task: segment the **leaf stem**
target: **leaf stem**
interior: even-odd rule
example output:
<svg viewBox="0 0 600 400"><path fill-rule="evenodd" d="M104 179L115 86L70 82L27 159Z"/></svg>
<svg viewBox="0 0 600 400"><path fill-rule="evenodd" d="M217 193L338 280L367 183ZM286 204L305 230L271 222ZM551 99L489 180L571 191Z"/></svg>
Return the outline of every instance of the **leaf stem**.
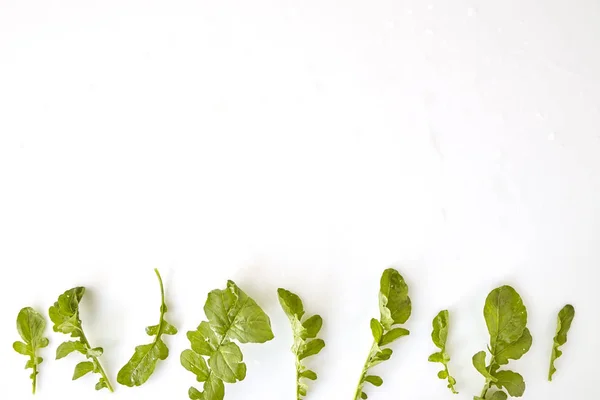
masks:
<svg viewBox="0 0 600 400"><path fill-rule="evenodd" d="M100 362L97 357L93 356L91 356L93 362L95 367L94 369L95 371L97 367L98 372L99 372L106 383L107 387L111 393L115 391L114 390L106 373ZM92 348L84 333L82 329L80 329L81 335L80 340L81 338L81 341L88 350L92 350Z"/></svg>
<svg viewBox="0 0 600 400"><path fill-rule="evenodd" d="M154 269L154 270L157 276L159 282L161 294L161 299L160 318L155 343L160 337L162 333L163 324L164 320L164 316L167 310L167 307L165 301L165 296L163 282L160 274L157 268Z"/></svg>
<svg viewBox="0 0 600 400"><path fill-rule="evenodd" d="M369 355L366 360L364 365L358 385L354 396L354 400L361 400L361 396L367 374L372 358L378 347L378 343L374 341L370 350Z"/></svg>
<svg viewBox="0 0 600 400"><path fill-rule="evenodd" d="M32 379L32 394L36 394L37 374L37 366L38 366L36 358L37 358L35 354L34 354L33 358L34 358L33 368Z"/></svg>
<svg viewBox="0 0 600 400"><path fill-rule="evenodd" d="M486 382L479 397L482 399L485 399L485 395L486 397L488 391L491 387L492 381L486 378ZM490 374L495 360L495 357L492 353L492 357L489 365L487 369Z"/></svg>

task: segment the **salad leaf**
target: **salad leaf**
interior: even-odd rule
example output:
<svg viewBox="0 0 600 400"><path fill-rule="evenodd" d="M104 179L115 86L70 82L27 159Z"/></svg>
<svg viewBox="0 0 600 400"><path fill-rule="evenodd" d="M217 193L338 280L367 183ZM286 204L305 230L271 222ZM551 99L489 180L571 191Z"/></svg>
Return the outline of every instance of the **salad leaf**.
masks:
<svg viewBox="0 0 600 400"><path fill-rule="evenodd" d="M159 324L146 327L146 333L150 336L155 336L154 341L148 344L137 346L133 355L129 361L122 367L117 376L117 382L123 385L131 387L136 386L140 386L146 382L153 373L159 360L165 360L169 354L168 348L162 339L162 335L176 335L177 329L165 320L164 316L167 311L167 306L165 302L165 296L163 283L158 269L154 269L158 279L161 293L161 302Z"/></svg>
<svg viewBox="0 0 600 400"><path fill-rule="evenodd" d="M224 382L235 383L244 379L246 375L246 365L243 361L243 356L239 347L233 340L243 343L263 343L273 339L274 335L271 329L270 320L266 313L232 281L228 281L226 289L222 290L218 289L209 293L204 308L208 321L202 321L196 330L186 332L192 348L181 352L180 361L183 367L195 375L197 381L203 383L202 392L192 386L187 393L192 400L223 400L225 395Z"/></svg>
<svg viewBox="0 0 600 400"><path fill-rule="evenodd" d="M486 380L485 384L480 395L473 398L477 400L484 400L492 386L495 386L498 390L489 397L490 400L506 400L508 396L519 397L523 395L526 386L523 377L518 373L508 370L500 370L501 366L508 364L509 360L515 360L519 359L528 352L532 344L532 338L527 326L527 310L519 294L511 286L502 286L491 291L486 300L484 308L484 316L490 337L490 343L488 347L491 357L490 362L486 365L486 351L479 352L473 356L473 364L476 369Z"/></svg>
<svg viewBox="0 0 600 400"><path fill-rule="evenodd" d="M550 366L548 380L551 381L553 376L556 371L555 362L562 354L562 351L558 348L567 342L567 335L575 315L575 310L573 306L567 303L560 311L557 318L557 327L555 336L553 340L553 345L551 355Z"/></svg>
<svg viewBox="0 0 600 400"><path fill-rule="evenodd" d="M446 351L446 343L448 334L449 316L448 310L441 310L433 320L432 324L433 328L432 334L431 334L433 342L440 350L440 351L430 355L428 361L440 363L445 367L438 374L439 379L444 379L448 381L447 387L455 394L458 394L455 388L456 380L451 376L448 368L448 364L450 360L450 357Z"/></svg>
<svg viewBox="0 0 600 400"><path fill-rule="evenodd" d="M30 376L32 380L32 393L35 394L36 392L38 369L44 358L37 356L37 350L48 346L49 340L43 336L46 325L46 321L42 315L29 306L21 309L17 317L17 330L23 341L17 341L13 343L13 348L17 353L30 357L24 368L31 368L33 371Z"/></svg>
<svg viewBox="0 0 600 400"><path fill-rule="evenodd" d="M62 358L74 352L78 352L86 356L89 361L86 363L80 363L76 366L73 378L74 381L90 372L101 374L99 380L95 387L97 391L106 388L113 393L113 389L105 371L98 359L103 353L103 349L100 347L93 348L84 333L82 326L82 322L79 316L79 305L85 292L85 287L75 287L64 292L49 310L49 314L50 318L54 324L53 329L56 332L60 332L69 335L73 338L77 338L77 341L67 341L63 343L57 348L56 359Z"/></svg>
<svg viewBox="0 0 600 400"><path fill-rule="evenodd" d="M409 331L396 325L405 323L409 318L411 314L411 301L408 295L408 287L400 273L394 269L385 269L382 275L380 282L379 302L380 314L379 320L373 318L370 324L374 341L366 361L355 393L354 400L367 399L367 395L364 391L364 387L365 383L369 383L375 386L381 386L383 382L382 378L378 376L369 374L369 369L376 365L390 359L393 352L391 348L383 348L401 337L409 335Z"/></svg>
<svg viewBox="0 0 600 400"><path fill-rule="evenodd" d="M318 315L314 315L309 318L303 318L305 314L303 303L298 295L279 287L278 292L279 301L292 326L294 341L291 351L294 353L296 360L296 394L297 400L301 400L307 393L308 385L300 380L303 378L313 380L317 380L317 374L313 371L307 368L301 361L310 356L318 354L325 346L325 342L321 339L316 338L322 326L322 318Z"/></svg>

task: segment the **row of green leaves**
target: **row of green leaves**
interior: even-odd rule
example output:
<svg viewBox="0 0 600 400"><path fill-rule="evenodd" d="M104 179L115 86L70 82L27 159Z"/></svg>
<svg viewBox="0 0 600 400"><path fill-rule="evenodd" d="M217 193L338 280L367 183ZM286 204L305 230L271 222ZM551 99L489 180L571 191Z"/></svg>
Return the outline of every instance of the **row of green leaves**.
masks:
<svg viewBox="0 0 600 400"><path fill-rule="evenodd" d="M190 386L188 393L191 400L224 400L226 383L235 383L245 378L247 369L239 343L264 343L274 338L269 318L259 305L232 281L228 281L225 290L216 289L209 293L203 309L208 321L202 321L196 329L187 333L191 348L181 352L180 361L183 367L194 374L198 382L202 383L202 390ZM490 337L488 349L491 358L487 361L486 351L481 351L473 356L473 366L486 379L482 391L474 400L506 400L509 396L521 397L525 390L525 381L519 373L501 368L511 360L518 360L531 348L532 336L527 326L527 310L519 294L511 286L500 286L487 296L483 312ZM410 334L403 326L411 315L412 308L406 282L396 269L385 269L380 281L379 303L380 317L370 321L373 342L356 389L354 400L369 398L364 389L366 383L379 387L384 383L382 378L369 372L371 368L391 358L393 351L389 346L398 339ZM76 339L59 344L56 353L56 360L78 351L88 359L76 364L73 381L89 373L99 374L96 390L106 388L112 392L113 388L98 358L104 353L102 347L92 347L84 333L79 315L79 306L86 288L76 287L63 293L49 310L54 332L64 333ZM316 380L318 375L304 364L304 359L317 354L325 347L325 342L317 337L324 322L320 315L306 317L302 300L295 293L279 288L278 295L281 306L290 321L294 338L292 349L296 361L296 399L301 400L307 394L308 386L305 380ZM178 330L165 319L167 308L163 283L159 271L155 270L160 285L161 301L159 323L146 328L146 333L154 339L151 343L137 346L132 357L119 371L116 379L120 384L131 387L143 385L153 373L159 360L165 360L170 353L161 336L177 334ZM43 316L30 307L21 309L17 318L17 330L24 342L15 342L12 347L19 353L29 357L25 367L33 369L31 376L34 394L39 367L43 360L37 352L50 344L44 333L46 323ZM429 355L429 361L442 364L443 368L438 374L439 378L447 381L447 387L456 394L456 380L450 375L449 366L450 358L446 346L449 330L449 311L441 310L433 320L432 341L439 351ZM575 313L573 306L567 305L558 313L557 330L554 338L548 380L556 373L555 360L563 354L559 347L565 344Z"/></svg>

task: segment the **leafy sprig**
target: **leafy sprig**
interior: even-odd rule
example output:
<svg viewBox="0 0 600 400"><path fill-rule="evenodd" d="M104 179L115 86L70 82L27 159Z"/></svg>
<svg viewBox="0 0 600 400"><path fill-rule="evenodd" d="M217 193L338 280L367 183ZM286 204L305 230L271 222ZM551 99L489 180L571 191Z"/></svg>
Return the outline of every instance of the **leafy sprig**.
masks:
<svg viewBox="0 0 600 400"><path fill-rule="evenodd" d="M204 308L208 321L202 321L196 330L187 332L187 336L191 344L191 349L184 350L181 354L180 359L182 366L189 371L195 374L198 382L203 382L203 392L191 386L188 393L191 400L223 400L225 394L224 387L224 382L235 383L244 379L246 375L246 365L243 361L243 356L240 348L233 340L243 343L264 343L274 338L271 328L270 319L254 300L246 295L233 281L228 281L226 289L222 290L218 289L211 291L208 295Z"/></svg>
<svg viewBox="0 0 600 400"><path fill-rule="evenodd" d="M158 269L154 269L159 282L161 295L160 319L158 324L146 327L146 333L150 336L155 336L154 342L148 344L137 346L133 355L129 361L122 367L117 376L117 382L123 385L131 387L136 386L140 386L146 382L153 373L159 360L165 360L169 354L168 348L162 339L162 335L173 335L177 334L177 329L165 320L164 316L167 311L163 282Z"/></svg>
<svg viewBox="0 0 600 400"><path fill-rule="evenodd" d="M405 336L409 335L409 331L401 327L396 327L396 325L405 323L411 315L411 301L408 295L408 287L400 273L394 269L385 269L382 275L380 282L379 302L380 314L380 320L373 318L370 324L374 341L362 371L357 388L355 393L354 400L367 399L368 397L364 390L364 386L367 382L375 386L381 386L383 383L383 378L375 375L369 375L369 369L391 358L393 351L389 348L384 348L399 338Z"/></svg>
<svg viewBox="0 0 600 400"><path fill-rule="evenodd" d="M430 355L427 361L443 364L444 369L438 372L439 379L447 380L448 382L447 386L454 394L458 394L455 388L456 380L451 376L448 368L448 364L451 359L449 355L446 351L446 347L449 325L449 314L448 310L441 310L432 321L433 330L431 335L433 343L441 350Z"/></svg>
<svg viewBox="0 0 600 400"><path fill-rule="evenodd" d="M300 380L304 378L312 380L317 380L317 374L313 371L307 368L302 362L305 358L318 354L325 346L325 342L321 339L316 338L322 326L323 321L320 315L314 315L308 318L303 318L305 313L304 307L302 301L299 296L282 288L278 288L278 295L281 306L291 323L294 337L294 341L292 349L296 359L296 393L297 400L301 400L307 393L308 385Z"/></svg>
<svg viewBox="0 0 600 400"><path fill-rule="evenodd" d="M553 340L553 346L552 348L548 380L552 381L553 376L556 371L555 362L562 354L562 351L558 348L567 342L567 335L569 331L575 315L575 310L573 306L569 304L567 304L559 311L557 319L557 327L555 336Z"/></svg>
<svg viewBox="0 0 600 400"><path fill-rule="evenodd" d="M21 309L17 317L17 330L23 341L15 341L12 348L18 353L29 357L29 360L26 362L25 369L31 368L33 371L30 376L32 380L32 393L36 394L37 376L39 372L38 368L44 359L37 355L37 350L48 346L49 340L43 336L46 325L46 321L42 315L29 306Z"/></svg>
<svg viewBox="0 0 600 400"><path fill-rule="evenodd" d="M491 357L489 362L486 366L486 354L484 350L474 355L472 360L475 368L487 379L480 395L473 398L477 400L484 400L493 385L499 389L491 395L490 400L505 400L509 397L502 389L506 390L510 396L519 397L523 395L526 386L523 377L518 373L508 370L500 370L501 366L508 364L509 360L518 360L531 349L532 337L527 327L527 310L519 294L511 286L502 286L491 291L486 300L484 308L484 315L490 338L490 343L488 347Z"/></svg>
<svg viewBox="0 0 600 400"><path fill-rule="evenodd" d="M85 292L85 287L75 287L64 292L49 310L49 315L54 325L52 330L66 334L78 339L75 341L66 341L59 345L56 352L56 359L60 359L76 351L86 356L89 361L80 362L76 365L72 380L75 380L91 372L100 374L99 380L95 386L96 390L100 390L106 387L110 392L114 392L109 380L98 358L103 354L103 349L100 347L93 348L90 344L84 333L82 326L82 322L79 316L79 304Z"/></svg>

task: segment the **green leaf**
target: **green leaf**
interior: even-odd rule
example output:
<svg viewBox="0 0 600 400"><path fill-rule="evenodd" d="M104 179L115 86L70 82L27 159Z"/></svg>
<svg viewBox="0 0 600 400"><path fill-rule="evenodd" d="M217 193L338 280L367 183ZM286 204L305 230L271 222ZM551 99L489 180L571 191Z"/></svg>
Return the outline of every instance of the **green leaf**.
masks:
<svg viewBox="0 0 600 400"><path fill-rule="evenodd" d="M79 352L85 355L87 351L86 346L81 342L77 341L68 341L61 343L58 347L56 351L56 360L61 359L65 357L75 351Z"/></svg>
<svg viewBox="0 0 600 400"><path fill-rule="evenodd" d="M484 309L484 315L491 339L491 344L492 348L500 341L507 343L511 343L519 339L523 334L526 327L527 319L527 311L518 293L511 287L506 285L493 290L487 297Z"/></svg>
<svg viewBox="0 0 600 400"><path fill-rule="evenodd" d="M473 356L472 362L477 371L486 378L487 382L488 381L496 382L496 378L490 374L486 367L486 355L485 351L480 351Z"/></svg>
<svg viewBox="0 0 600 400"><path fill-rule="evenodd" d="M383 384L383 380L381 377L372 375L370 375L365 377L365 381L377 387L381 386Z"/></svg>
<svg viewBox="0 0 600 400"><path fill-rule="evenodd" d="M191 345L191 349L186 350L181 354L180 359L182 366L196 375L196 379L204 383L202 392L192 386L188 393L191 399L210 400L224 400L224 382L233 383L243 380L246 375L246 365L243 361L241 350L232 340L237 340L242 343L262 343L273 338L269 318L259 306L238 287L232 281L228 281L226 290L214 290L209 293L204 308L205 312L209 320L201 322L196 330L187 332L187 336ZM207 363L204 357L208 357Z"/></svg>
<svg viewBox="0 0 600 400"><path fill-rule="evenodd" d="M497 391L491 396L489 400L507 400L508 397L506 393L502 391ZM480 399L483 400L485 399Z"/></svg>
<svg viewBox="0 0 600 400"><path fill-rule="evenodd" d="M162 339L162 334L173 335L177 333L177 329L166 321L164 316L167 310L164 288L162 278L158 270L154 269L155 273L158 279L161 293L161 302L159 323L157 325L146 327L146 333L151 336L155 336L154 340L151 344L140 345L136 347L133 355L130 359L119 371L117 377L117 382L123 385L131 387L136 386L140 386L146 382L153 373L159 360L166 360L169 354L168 348Z"/></svg>
<svg viewBox="0 0 600 400"><path fill-rule="evenodd" d="M523 377L519 374L509 370L503 370L495 373L496 381L493 383L499 388L503 388L507 390L510 396L517 397L521 397L525 390L525 383Z"/></svg>
<svg viewBox="0 0 600 400"><path fill-rule="evenodd" d="M322 327L323 321L321 315L313 315L313 316L305 320L302 324L305 330L304 339L312 338L316 338Z"/></svg>
<svg viewBox="0 0 600 400"><path fill-rule="evenodd" d="M204 307L205 314L207 315L210 325L217 334L228 339L232 339L237 340L241 343L263 343L273 339L274 335L271 329L270 320L266 313L232 281L228 281L226 290L214 290L209 293L207 301Z"/></svg>
<svg viewBox="0 0 600 400"><path fill-rule="evenodd" d="M199 354L207 356L211 356L218 348L222 338L217 336L212 329L209 323L203 320L195 331L188 331L187 336L191 344L192 349Z"/></svg>
<svg viewBox="0 0 600 400"><path fill-rule="evenodd" d="M431 354L428 359L429 362L432 362L443 363L444 361L443 353L439 352L437 352L432 354Z"/></svg>
<svg viewBox="0 0 600 400"><path fill-rule="evenodd" d="M395 341L399 338L404 336L408 336L410 333L407 329L401 328L395 328L391 330L384 334L380 342L379 341L380 346L384 346L391 343Z"/></svg>
<svg viewBox="0 0 600 400"><path fill-rule="evenodd" d="M81 362L76 365L72 379L72 380L76 380L90 372L92 372L94 368L94 364L92 362L86 361L85 362Z"/></svg>
<svg viewBox="0 0 600 400"><path fill-rule="evenodd" d="M517 360L521 358L524 354L528 352L532 344L532 337L528 328L525 328L520 338L511 343L497 342L494 355L496 362L501 365L504 365L508 363L510 359Z"/></svg>
<svg viewBox="0 0 600 400"><path fill-rule="evenodd" d="M210 358L208 363L214 374L223 381L229 383L235 383L244 379L246 375L246 366L243 362L243 356L239 347L234 342L228 342L219 347L215 353Z"/></svg>
<svg viewBox="0 0 600 400"><path fill-rule="evenodd" d="M548 380L551 381L553 376L556 371L555 362L562 354L562 351L558 348L567 342L567 335L569 331L575 315L575 310L573 306L567 303L560 311L557 318L557 327L555 336L553 340L553 345L551 355L550 366Z"/></svg>
<svg viewBox="0 0 600 400"><path fill-rule="evenodd" d="M448 310L441 310L434 319L432 323L433 329L431 336L434 344L440 349L444 350L446 344L448 332L448 326L449 314Z"/></svg>
<svg viewBox="0 0 600 400"><path fill-rule="evenodd" d="M61 359L73 352L77 351L85 355L88 359L92 359L93 368L92 372L100 374L99 382L96 385L96 390L100 390L107 387L112 393L113 389L101 364L98 358L102 355L103 351L101 347L92 347L85 335L82 326L82 322L79 317L79 305L85 292L85 288L81 287L76 287L66 291L58 297L58 299L49 310L49 314L51 319L54 324L53 329L56 332L60 332L69 335L78 340L64 342L58 346L57 351L56 358ZM77 379L90 364L81 363L75 368L74 379Z"/></svg>
<svg viewBox="0 0 600 400"><path fill-rule="evenodd" d="M408 293L408 287L403 278L396 270L391 268L385 270L381 277L380 286L380 303L381 323L387 331L395 324L404 324L410 316L411 312L411 302Z"/></svg>
<svg viewBox="0 0 600 400"><path fill-rule="evenodd" d="M185 350L181 353L180 360L183 367L196 375L196 379L200 382L204 382L208 379L210 371L204 358L200 355L193 351L188 349L189 350Z"/></svg>
<svg viewBox="0 0 600 400"><path fill-rule="evenodd" d="M48 346L49 340L43 336L46 325L46 321L42 315L30 307L24 307L18 314L16 324L17 330L23 342L19 341L13 342L13 348L17 353L30 357L26 364L26 368L31 368L33 371L30 376L32 380L32 391L35 395L38 371L38 366L42 363L43 359L37 356L38 350Z"/></svg>
<svg viewBox="0 0 600 400"><path fill-rule="evenodd" d="M301 361L308 357L319 353L325 345L324 341L320 339L315 339L322 326L323 320L319 315L314 315L302 322L302 319L305 315L304 306L299 296L287 290L280 288L278 292L279 301L284 312L290 321L294 337L294 344L292 348L296 358L296 372L297 400L299 400L306 395L308 389L308 385L300 380L303 378L313 380L317 380L317 374L313 371L306 368Z"/></svg>
<svg viewBox="0 0 600 400"><path fill-rule="evenodd" d="M383 327L379 321L374 318L372 318L370 324L373 337L375 341L375 342L379 344L383 336Z"/></svg>

